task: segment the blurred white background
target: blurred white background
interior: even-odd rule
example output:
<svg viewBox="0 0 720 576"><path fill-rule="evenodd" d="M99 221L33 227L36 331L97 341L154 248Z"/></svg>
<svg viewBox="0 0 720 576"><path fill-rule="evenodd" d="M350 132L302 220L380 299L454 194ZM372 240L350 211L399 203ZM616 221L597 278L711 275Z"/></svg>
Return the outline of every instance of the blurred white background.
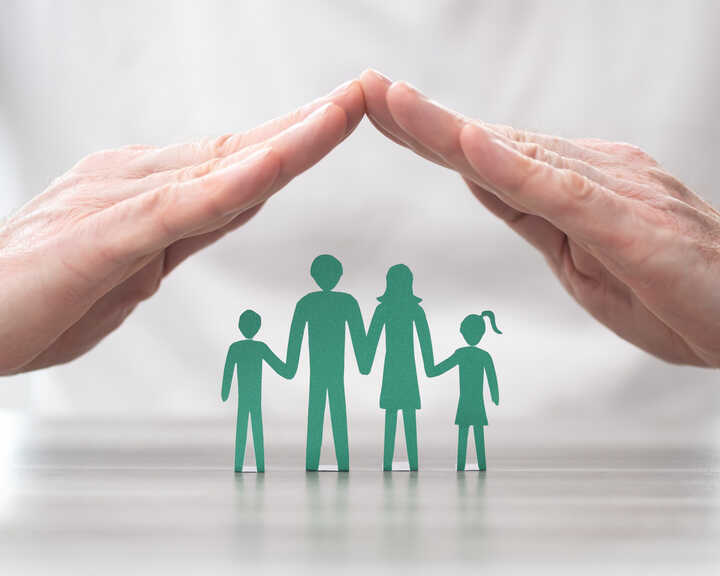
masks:
<svg viewBox="0 0 720 576"><path fill-rule="evenodd" d="M134 143L165 144L247 129L313 99L369 67L412 83L436 99L473 117L566 136L591 136L637 143L697 192L720 205L717 175L720 86L720 3L713 1L469 1L430 2L363 0L349 2L3 1L0 7L0 214L5 215L40 191L88 152ZM483 342L496 361L502 406L488 408L491 430L507 435L531 435L553 422L562 436L648 438L688 442L717 442L720 387L718 372L666 365L619 339L581 310L554 279L541 257L483 209L457 176L424 161L384 139L365 120L354 135L318 166L276 195L251 223L184 264L117 331L86 356L66 366L0 380L0 410L40 416L167 416L233 419L234 407L220 404L220 378L227 346L237 337L237 314L250 306L263 315L262 337L282 356L296 299L314 288L308 272L313 256L328 251L342 260L346 271L338 288L354 293L368 321L390 265L403 261L415 271L415 292L423 298L438 358L462 344L457 329L465 314L493 308L504 335L487 334ZM307 401L307 358L295 380L288 383L267 370L264 384L265 440L303 436ZM361 377L349 361L347 379L352 444L381 442L383 417L379 409L380 361L370 377ZM421 379L423 407L419 426L422 439L454 446L457 375L451 373L435 380Z"/></svg>

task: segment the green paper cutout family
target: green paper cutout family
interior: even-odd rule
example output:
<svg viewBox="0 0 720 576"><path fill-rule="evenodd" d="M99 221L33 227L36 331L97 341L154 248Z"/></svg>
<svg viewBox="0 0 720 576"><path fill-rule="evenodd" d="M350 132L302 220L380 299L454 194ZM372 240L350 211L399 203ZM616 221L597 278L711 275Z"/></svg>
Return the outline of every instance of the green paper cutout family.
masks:
<svg viewBox="0 0 720 576"><path fill-rule="evenodd" d="M460 331L468 345L457 349L449 358L435 365L427 318L418 298L413 294L411 270L403 264L392 266L387 273L387 285L366 332L358 302L349 294L333 290L343 273L341 262L329 255L319 255L311 264L311 275L321 290L305 295L297 304L291 323L286 362L282 361L264 342L254 339L261 325L261 316L248 309L240 315L238 327L245 339L232 343L227 354L222 382L222 400L227 401L235 371L238 379L238 406L236 432L235 471L242 472L249 421L251 422L257 472L264 472L264 449L261 404L262 367L264 362L285 379L292 379L297 371L303 337L307 326L310 372L306 459L306 470L318 471L321 450L325 405L329 404L338 471L349 471L348 431L344 380L345 342L347 325L359 370L365 375L370 373L381 334L385 330L386 350L379 407L385 410L384 471L392 470L398 412L402 411L410 471L418 469L416 410L421 408L414 349L414 333L417 332L423 363L427 377L439 376L457 366L459 370L460 391L455 423L458 427L457 470L465 470L469 428L473 428L479 470L485 470L484 426L488 423L483 400L483 375L486 375L492 401L497 405L499 401L496 373L490 354L476 346L485 333L485 318L489 319L492 329L499 334L492 311L469 315L461 322Z"/></svg>

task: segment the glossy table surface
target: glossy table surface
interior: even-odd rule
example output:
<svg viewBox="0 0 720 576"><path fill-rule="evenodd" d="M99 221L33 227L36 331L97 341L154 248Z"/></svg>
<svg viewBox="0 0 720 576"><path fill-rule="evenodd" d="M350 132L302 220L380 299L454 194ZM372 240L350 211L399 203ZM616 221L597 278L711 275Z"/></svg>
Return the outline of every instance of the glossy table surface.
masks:
<svg viewBox="0 0 720 576"><path fill-rule="evenodd" d="M419 473L378 471L378 455L367 447L353 447L351 473L303 472L302 439L273 449L266 474L234 474L229 467L233 448L216 423L197 421L57 421L5 420L0 466L0 561L2 574L211 573L262 569L263 573L314 572L446 573L451 568L490 572L577 573L716 573L720 564L720 459L712 446L688 447L515 443L489 451L489 469L486 473L452 471L452 456L439 449L424 449Z"/></svg>

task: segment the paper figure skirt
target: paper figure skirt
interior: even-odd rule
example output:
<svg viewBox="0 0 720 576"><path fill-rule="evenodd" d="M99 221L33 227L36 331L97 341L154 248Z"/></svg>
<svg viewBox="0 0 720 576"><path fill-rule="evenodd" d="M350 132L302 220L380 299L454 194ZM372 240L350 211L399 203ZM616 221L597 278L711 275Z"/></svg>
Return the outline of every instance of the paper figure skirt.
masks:
<svg viewBox="0 0 720 576"><path fill-rule="evenodd" d="M488 424L485 408L483 403L461 403L458 407L456 414L455 424L461 426L484 426Z"/></svg>

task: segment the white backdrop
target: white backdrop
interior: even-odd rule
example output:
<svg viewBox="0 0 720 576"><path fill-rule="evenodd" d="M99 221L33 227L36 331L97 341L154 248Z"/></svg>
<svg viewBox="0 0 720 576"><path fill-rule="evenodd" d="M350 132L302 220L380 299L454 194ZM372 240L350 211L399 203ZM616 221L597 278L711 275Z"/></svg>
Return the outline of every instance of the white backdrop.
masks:
<svg viewBox="0 0 720 576"><path fill-rule="evenodd" d="M3 1L0 5L0 209L5 214L37 193L82 156L99 149L134 143L164 144L249 128L306 102L372 65L395 79L406 79L433 97L469 115L550 133L631 141L643 147L692 188L718 205L717 169L720 87L720 2L451 1L430 3L366 0L347 2ZM580 426L598 434L716 441L720 386L718 372L666 365L633 348L596 323L566 295L538 255L480 207L456 175L425 162L385 140L365 121L345 144L275 197L251 223L183 265L120 329L83 358L63 367L0 380L0 409L42 415L152 415L232 419L234 409L219 405L220 377L227 345L237 336L236 318L248 306L263 314L262 337L282 356L296 299L313 289L308 266L315 255L328 251L341 259L346 270L339 287L355 294L368 321L390 265L402 261L414 269L416 293L424 299L438 357L444 357L462 343L456 328L465 314L493 308L504 335L488 334L483 343L496 359L502 407L489 409L490 422L507 433L532 432L540 422L567 422L559 428L568 437ZM267 435L302 435L307 393L307 360L305 355L297 378L288 383L267 370L263 392ZM421 435L453 443L457 377L452 373L432 381L421 379ZM350 361L347 378L352 439L380 438L382 425L378 404L380 369L362 378Z"/></svg>

